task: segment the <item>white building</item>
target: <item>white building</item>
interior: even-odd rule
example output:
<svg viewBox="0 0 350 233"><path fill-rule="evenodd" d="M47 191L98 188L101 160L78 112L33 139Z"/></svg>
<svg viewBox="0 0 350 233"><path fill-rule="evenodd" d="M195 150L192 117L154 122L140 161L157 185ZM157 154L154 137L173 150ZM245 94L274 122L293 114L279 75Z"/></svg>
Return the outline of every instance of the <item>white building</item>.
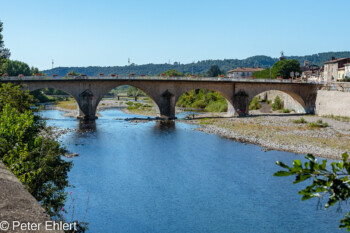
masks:
<svg viewBox="0 0 350 233"><path fill-rule="evenodd" d="M346 77L350 77L350 63L346 63L345 65L344 63L345 71L345 75Z"/></svg>
<svg viewBox="0 0 350 233"><path fill-rule="evenodd" d="M332 60L325 62L324 69L324 75L325 81L330 82L338 80L340 80L339 77L338 71L339 69L344 67L345 65L346 64L350 62L350 58L344 58L338 59L332 58ZM341 75L342 77L342 70L340 70Z"/></svg>
<svg viewBox="0 0 350 233"><path fill-rule="evenodd" d="M233 78L241 78L252 77L252 74L257 71L261 71L265 69L258 67L257 68L253 67L254 68L248 67L239 67L239 68L228 71L228 77Z"/></svg>

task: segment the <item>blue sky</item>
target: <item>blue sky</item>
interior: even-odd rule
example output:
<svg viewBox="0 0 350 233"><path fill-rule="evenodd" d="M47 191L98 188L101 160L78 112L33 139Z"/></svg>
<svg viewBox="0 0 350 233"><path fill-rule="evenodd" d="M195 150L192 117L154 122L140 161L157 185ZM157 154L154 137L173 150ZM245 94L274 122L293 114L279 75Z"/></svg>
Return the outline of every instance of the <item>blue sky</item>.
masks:
<svg viewBox="0 0 350 233"><path fill-rule="evenodd" d="M296 0L292 1L278 0L249 0L242 1L230 0L178 0L174 1L148 0L98 0L0 0L1 11L0 19L4 24L3 34L6 47L10 49L12 54L11 58L26 62L41 69L51 68L51 62L53 58L56 66L105 66L126 65L129 57L135 64L164 63L178 61L182 63L208 59L241 59L255 55L265 55L277 57L282 49L286 55L304 55L332 51L349 51L350 32L347 28L349 0L328 1L324 0Z"/></svg>

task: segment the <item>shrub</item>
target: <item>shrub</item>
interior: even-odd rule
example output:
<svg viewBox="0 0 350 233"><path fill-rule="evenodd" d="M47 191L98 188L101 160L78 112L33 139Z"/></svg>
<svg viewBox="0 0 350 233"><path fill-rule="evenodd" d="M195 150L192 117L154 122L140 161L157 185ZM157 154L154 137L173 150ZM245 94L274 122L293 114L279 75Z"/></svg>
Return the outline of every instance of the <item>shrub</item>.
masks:
<svg viewBox="0 0 350 233"><path fill-rule="evenodd" d="M302 117L298 120L294 120L293 122L297 124L304 124L308 122Z"/></svg>
<svg viewBox="0 0 350 233"><path fill-rule="evenodd" d="M254 97L251 102L249 106L249 110L257 110L261 108L261 105L257 97Z"/></svg>
<svg viewBox="0 0 350 233"><path fill-rule="evenodd" d="M284 113L290 113L291 111L291 110L284 108L279 112Z"/></svg>
<svg viewBox="0 0 350 233"><path fill-rule="evenodd" d="M220 102L216 102L212 101L205 107L206 111L211 112L226 112L227 110L227 103Z"/></svg>
<svg viewBox="0 0 350 233"><path fill-rule="evenodd" d="M276 96L274 100L274 103L272 104L272 108L274 111L283 109L284 105L284 103L279 96Z"/></svg>
<svg viewBox="0 0 350 233"><path fill-rule="evenodd" d="M227 109L227 103L224 97L222 97L219 93L211 91L204 89L196 89L198 90L193 90L186 93L181 96L180 97L176 104L176 106L180 107L189 108L195 108L204 109L211 112L217 112L226 111Z"/></svg>
<svg viewBox="0 0 350 233"><path fill-rule="evenodd" d="M308 125L308 126L310 129L319 128L324 128L328 127L328 123L323 123L323 122L322 120L318 120L315 122L310 122Z"/></svg>

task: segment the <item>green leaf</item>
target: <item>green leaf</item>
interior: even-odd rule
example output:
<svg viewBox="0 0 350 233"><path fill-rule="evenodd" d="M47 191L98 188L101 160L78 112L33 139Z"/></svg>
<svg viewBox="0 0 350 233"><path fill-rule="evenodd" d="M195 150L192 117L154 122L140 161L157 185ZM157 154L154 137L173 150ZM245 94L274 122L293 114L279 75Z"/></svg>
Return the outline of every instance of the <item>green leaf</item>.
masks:
<svg viewBox="0 0 350 233"><path fill-rule="evenodd" d="M301 167L301 161L299 160L294 160L293 165L293 166L297 166Z"/></svg>
<svg viewBox="0 0 350 233"><path fill-rule="evenodd" d="M311 154L308 154L304 157L307 159L313 162L317 162L316 161L315 157Z"/></svg>
<svg viewBox="0 0 350 233"><path fill-rule="evenodd" d="M292 173L285 171L279 171L275 173L274 176L288 176L292 175Z"/></svg>
<svg viewBox="0 0 350 233"><path fill-rule="evenodd" d="M305 175L300 175L296 176L296 179L293 183L295 184L303 181L310 178L311 177L313 177L309 174Z"/></svg>
<svg viewBox="0 0 350 233"><path fill-rule="evenodd" d="M278 161L276 161L276 164L284 168L289 169L289 166L288 166L282 162Z"/></svg>

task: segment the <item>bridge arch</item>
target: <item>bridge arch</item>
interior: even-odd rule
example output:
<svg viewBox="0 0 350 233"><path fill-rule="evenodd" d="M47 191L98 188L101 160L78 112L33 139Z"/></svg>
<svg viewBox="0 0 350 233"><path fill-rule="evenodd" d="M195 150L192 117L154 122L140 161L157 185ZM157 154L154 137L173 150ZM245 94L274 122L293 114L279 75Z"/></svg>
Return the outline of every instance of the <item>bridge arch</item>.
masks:
<svg viewBox="0 0 350 233"><path fill-rule="evenodd" d="M181 90L181 91L176 94L175 99L175 103L179 103L178 102L181 96L185 95L191 91L198 90L206 90L218 93L219 94L226 100L227 108L227 116L234 116L236 113L234 106L233 98L230 96L233 94L229 93L226 93L225 91L218 89L210 87L200 87L200 86L196 88L190 87L186 87L182 89Z"/></svg>
<svg viewBox="0 0 350 233"><path fill-rule="evenodd" d="M159 104L156 100L155 97L150 94L146 89L139 85L132 83L133 84L126 83L128 84L119 84L111 86L106 87L99 93L101 94L97 96L96 105L96 112L98 106L104 97L114 89L119 87L122 86L128 86L136 88L143 92L151 100L156 111L156 117L160 117L161 115Z"/></svg>
<svg viewBox="0 0 350 233"><path fill-rule="evenodd" d="M60 88L45 86L47 87L35 86L34 87L28 88L29 87L24 87L24 89L29 91L29 93L33 94L33 92L42 90L46 89L50 89L55 90L66 93L68 95L73 98L75 103L76 103L77 109L77 113L79 114L80 109L79 102L76 96L67 91L63 88L62 89Z"/></svg>
<svg viewBox="0 0 350 233"><path fill-rule="evenodd" d="M260 96L262 100L263 99L266 98L271 101L273 102L276 97L278 96L283 100L284 104L284 108L291 110L293 110L297 113L305 113L307 112L307 108L304 99L299 95L294 92L285 90L272 89L268 89L268 90L261 91L260 93L253 93L249 95L248 103L250 104L252 101L254 97L256 97ZM261 95L266 95L264 96Z"/></svg>

